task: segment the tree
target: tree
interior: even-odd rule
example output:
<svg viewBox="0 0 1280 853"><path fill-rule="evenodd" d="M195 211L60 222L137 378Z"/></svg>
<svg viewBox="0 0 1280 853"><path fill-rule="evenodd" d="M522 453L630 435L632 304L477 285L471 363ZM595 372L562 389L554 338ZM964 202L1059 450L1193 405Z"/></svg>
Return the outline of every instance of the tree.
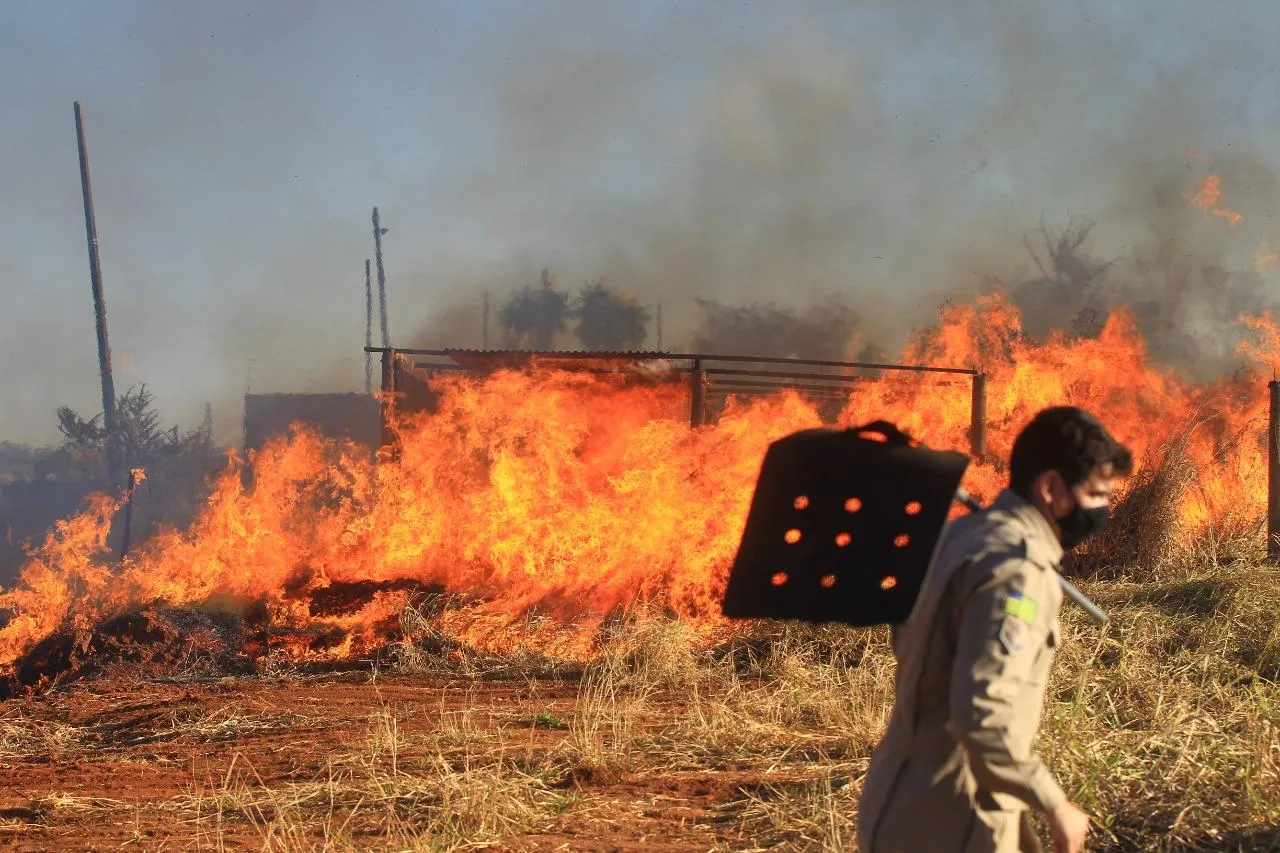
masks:
<svg viewBox="0 0 1280 853"><path fill-rule="evenodd" d="M543 350L552 350L556 336L565 331L567 321L571 314L568 294L555 290L555 282L548 270L543 269L541 279L541 286L536 289L527 286L510 297L500 311L499 318L508 344L516 347Z"/></svg>
<svg viewBox="0 0 1280 853"><path fill-rule="evenodd" d="M63 449L97 478L105 478L105 464L108 441L114 445L123 469L152 467L159 456L176 448L168 446L177 443L177 438L161 430L159 414L154 410L154 399L144 384L138 390L130 389L117 399L117 429L115 435L109 437L101 423L101 414L86 420L69 407L60 407L57 412L59 430L64 438Z"/></svg>
<svg viewBox="0 0 1280 853"><path fill-rule="evenodd" d="M586 284L580 292L573 314L579 319L575 333L585 349L615 351L639 349L646 339L650 312L633 298L622 292L611 290L602 278L596 282Z"/></svg>
<svg viewBox="0 0 1280 853"><path fill-rule="evenodd" d="M146 490L150 497L137 527L140 533L154 524L184 524L190 521L207 496L208 479L223 467L225 461L209 430L205 427L183 432L176 426L163 428L151 394L144 385L135 390L131 388L117 399L117 434L109 438L101 424L101 414L85 419L68 406L57 409L58 426L64 440L57 452L66 460L66 473L79 476L110 490L106 461L107 441L113 441L123 470L142 468L147 476Z"/></svg>
<svg viewBox="0 0 1280 853"><path fill-rule="evenodd" d="M1043 221L1038 231L1043 245L1043 255L1024 237L1024 245L1040 272L1040 277L1022 283L1013 291L1013 300L1020 310L1024 329L1032 338L1042 338L1055 329L1063 329L1076 338L1097 337L1108 315L1099 290L1100 283L1116 260L1100 263L1089 260L1085 251L1085 245L1094 226L1092 221L1072 218L1060 233L1056 233Z"/></svg>
<svg viewBox="0 0 1280 853"><path fill-rule="evenodd" d="M699 299L695 301L704 314L692 340L695 351L705 353L739 353L766 357L847 360L859 328L858 316L852 308L835 298L829 298L810 306L802 315L789 307L772 304L727 305L713 300Z"/></svg>

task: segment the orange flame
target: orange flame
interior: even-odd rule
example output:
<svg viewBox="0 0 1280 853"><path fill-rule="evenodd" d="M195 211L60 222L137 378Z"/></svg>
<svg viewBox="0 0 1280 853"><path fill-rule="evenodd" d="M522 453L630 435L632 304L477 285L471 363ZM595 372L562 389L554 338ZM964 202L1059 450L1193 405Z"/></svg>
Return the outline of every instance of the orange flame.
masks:
<svg viewBox="0 0 1280 853"><path fill-rule="evenodd" d="M1183 194L1190 202L1207 213L1225 220L1233 227L1243 219L1242 215L1220 205L1222 195L1219 173L1215 172L1207 176L1204 180L1194 191L1189 190Z"/></svg>
<svg viewBox="0 0 1280 853"><path fill-rule="evenodd" d="M155 536L117 569L107 567L104 543L116 502L97 496L86 513L64 522L32 555L16 586L0 593L0 608L12 616L0 631L0 672L49 635L149 603L198 604L215 596L266 602L275 625L339 630L345 639L323 655L354 655L384 641L408 593L385 589L353 612L335 616L313 614L310 595L335 583L416 581L464 594L472 604L443 617L459 639L485 649L513 643L509 625L533 612L549 615L521 637L549 655L588 655L597 629L615 609L654 598L709 631L720 630L719 597L741 534L761 459L770 441L821 422L816 408L794 393L729 405L716 424L689 430L687 391L672 385L638 386L604 375L541 369L442 379L438 410L401 423L400 459L373 465L360 448L300 430L252 455L252 485L245 485L240 461L221 479L192 527ZM1187 532L1261 513L1265 496L1265 392L1249 373L1196 386L1152 364L1131 316L1114 311L1099 338L1031 344L1021 334L1017 311L995 294L946 311L936 330L920 336L902 355L905 362L979 366L988 374L988 447L991 459L1006 459L1017 430L1041 407L1071 402L1098 413L1148 466L1191 424L1187 453L1198 484L1184 496L1180 514ZM967 448L971 406L969 381L914 373L858 383L839 419L846 426L886 417L932 447ZM1241 345L1240 356L1264 364L1280 363L1280 331L1270 316L1243 318L1255 340ZM965 487L984 501L993 498L1007 475L996 462L972 466Z"/></svg>

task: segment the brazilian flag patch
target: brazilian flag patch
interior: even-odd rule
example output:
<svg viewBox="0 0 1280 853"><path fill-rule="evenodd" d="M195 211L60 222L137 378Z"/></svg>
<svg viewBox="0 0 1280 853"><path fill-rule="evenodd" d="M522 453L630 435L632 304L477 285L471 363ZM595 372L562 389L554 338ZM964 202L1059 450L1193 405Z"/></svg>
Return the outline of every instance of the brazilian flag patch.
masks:
<svg viewBox="0 0 1280 853"><path fill-rule="evenodd" d="M1037 601L1023 594L1012 593L1005 602L1005 614L1019 619L1028 624L1033 624L1038 608Z"/></svg>

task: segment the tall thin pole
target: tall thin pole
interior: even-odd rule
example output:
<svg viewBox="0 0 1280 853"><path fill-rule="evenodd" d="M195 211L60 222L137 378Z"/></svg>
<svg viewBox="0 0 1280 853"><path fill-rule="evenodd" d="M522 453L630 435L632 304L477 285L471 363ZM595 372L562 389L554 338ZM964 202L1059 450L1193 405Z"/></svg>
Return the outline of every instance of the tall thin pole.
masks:
<svg viewBox="0 0 1280 853"><path fill-rule="evenodd" d="M693 368L691 372L691 409L690 420L691 428L695 429L703 425L706 421L706 399L708 387L706 371L703 369L701 360L696 357L693 361Z"/></svg>
<svg viewBox="0 0 1280 853"><path fill-rule="evenodd" d="M119 483L116 441L116 420L115 399L99 251L99 243L96 228L82 107L78 100L74 105L81 179L96 327L103 407L103 422L106 440L106 460L110 484L113 488Z"/></svg>
<svg viewBox="0 0 1280 853"><path fill-rule="evenodd" d="M490 295L487 289L483 294L482 327L482 347L485 351L489 349L489 330L490 308Z"/></svg>
<svg viewBox="0 0 1280 853"><path fill-rule="evenodd" d="M372 314L373 308L371 274L371 261L367 258L364 263L365 275L366 310L365 359L365 393L372 395L372 353L367 350L372 346Z"/></svg>
<svg viewBox="0 0 1280 853"><path fill-rule="evenodd" d="M378 208L374 206L372 214L372 221L375 246L375 256L377 271L380 314L382 347L387 348L391 347L388 325L386 287L386 283L381 240L383 234L387 233L387 229L381 227Z"/></svg>
<svg viewBox="0 0 1280 853"><path fill-rule="evenodd" d="M986 454L986 393L987 377L985 373L979 373L972 376L971 399L970 454L978 461L984 461Z"/></svg>
<svg viewBox="0 0 1280 853"><path fill-rule="evenodd" d="M1280 381L1272 380L1269 384L1268 465L1268 517L1267 531L1268 535L1267 550L1268 557L1271 562L1280 562Z"/></svg>

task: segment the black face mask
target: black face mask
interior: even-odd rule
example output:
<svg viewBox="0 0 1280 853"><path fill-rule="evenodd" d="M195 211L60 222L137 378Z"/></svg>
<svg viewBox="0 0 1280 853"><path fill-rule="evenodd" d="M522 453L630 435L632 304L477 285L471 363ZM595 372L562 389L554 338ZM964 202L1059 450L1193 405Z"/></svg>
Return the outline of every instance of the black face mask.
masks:
<svg viewBox="0 0 1280 853"><path fill-rule="evenodd" d="M1056 519L1061 531L1060 541L1065 550L1069 551L1105 528L1109 520L1109 507L1105 505L1087 510L1083 509L1077 501L1073 509L1065 515Z"/></svg>

